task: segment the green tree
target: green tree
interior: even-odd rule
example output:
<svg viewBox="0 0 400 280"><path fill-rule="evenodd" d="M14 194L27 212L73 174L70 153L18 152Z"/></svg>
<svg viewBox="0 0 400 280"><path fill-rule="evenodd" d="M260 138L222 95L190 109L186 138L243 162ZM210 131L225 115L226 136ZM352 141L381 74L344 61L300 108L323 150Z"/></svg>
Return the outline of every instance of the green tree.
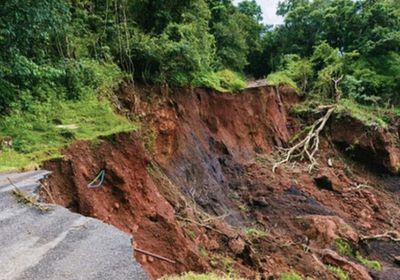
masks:
<svg viewBox="0 0 400 280"><path fill-rule="evenodd" d="M258 22L260 22L263 20L262 11L261 7L259 6L255 0L245 0L241 2L240 2L238 6L239 7L239 11L246 15L247 15L253 18Z"/></svg>
<svg viewBox="0 0 400 280"><path fill-rule="evenodd" d="M158 42L158 51L161 56L160 66L161 78L175 85L179 86L190 85L197 75L212 71L212 64L215 58L214 38L209 32L208 22L211 17L207 4L204 1L200 0L193 3L183 15L183 23L170 23L163 32Z"/></svg>
<svg viewBox="0 0 400 280"><path fill-rule="evenodd" d="M278 14L285 16L284 24L268 32L263 45L264 49L263 53L267 64L265 68L269 71L276 71L277 64L285 62L281 59L287 54L296 54L304 58L313 56L317 73L316 80L317 91L327 93L333 90L328 80L336 80L342 76L344 77L341 83L344 92L350 96L364 96L363 100L372 95L392 100L398 100L400 71L396 65L400 48L400 12L398 1L386 0L377 1L373 0L284 0L279 5ZM390 92L389 96L386 92Z"/></svg>

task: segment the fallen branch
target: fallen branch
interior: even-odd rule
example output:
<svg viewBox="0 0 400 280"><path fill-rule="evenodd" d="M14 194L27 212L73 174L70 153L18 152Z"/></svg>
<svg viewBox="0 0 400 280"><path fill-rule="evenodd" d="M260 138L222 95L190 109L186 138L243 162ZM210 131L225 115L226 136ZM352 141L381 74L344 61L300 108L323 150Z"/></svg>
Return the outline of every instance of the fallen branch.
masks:
<svg viewBox="0 0 400 280"><path fill-rule="evenodd" d="M375 240L384 239L388 239L395 242L400 242L400 233L396 231L388 231L384 233L376 235L368 236L361 236L360 239L363 240Z"/></svg>
<svg viewBox="0 0 400 280"><path fill-rule="evenodd" d="M290 161L295 158L299 158L304 159L305 157L310 161L309 170L310 173L317 164L315 156L319 149L320 141L320 134L329 119L337 106L333 105L325 108L329 108L328 109L325 115L316 121L311 127L306 137L301 141L292 147L284 150L286 154L284 159L274 164L273 169L274 173L278 167Z"/></svg>
<svg viewBox="0 0 400 280"><path fill-rule="evenodd" d="M40 204L35 197L31 196L28 195L21 190L14 184L10 178L7 178L10 183L14 188L12 191L12 193L16 198L18 201L19 202L25 204L38 210L43 213L49 211L49 208Z"/></svg>
<svg viewBox="0 0 400 280"><path fill-rule="evenodd" d="M172 264L176 264L176 261L174 261L165 257L149 252L136 247L134 247L134 251L141 253L145 255L146 255L162 260L168 262Z"/></svg>

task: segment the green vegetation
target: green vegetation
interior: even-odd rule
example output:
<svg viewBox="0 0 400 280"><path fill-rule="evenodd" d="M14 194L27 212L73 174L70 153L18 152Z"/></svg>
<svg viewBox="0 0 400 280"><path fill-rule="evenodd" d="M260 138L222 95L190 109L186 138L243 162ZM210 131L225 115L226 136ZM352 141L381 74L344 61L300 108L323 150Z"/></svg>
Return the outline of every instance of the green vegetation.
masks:
<svg viewBox="0 0 400 280"><path fill-rule="evenodd" d="M281 274L280 279L281 280L302 280L303 278L301 276L294 272L289 272L291 273L285 273Z"/></svg>
<svg viewBox="0 0 400 280"><path fill-rule="evenodd" d="M338 279L341 280L351 280L351 279L347 272L343 271L341 268L334 266L328 265L327 268L330 271L335 274Z"/></svg>
<svg viewBox="0 0 400 280"><path fill-rule="evenodd" d="M170 276L162 278L164 280L244 280L243 278L239 278L235 276L219 275L213 273L203 274L196 274L192 272L190 272L184 274L180 276Z"/></svg>
<svg viewBox="0 0 400 280"><path fill-rule="evenodd" d="M306 0L302 1L292 0L284 0L279 3L278 14L285 17L284 24L268 31L263 41L264 50L262 56L267 62L268 72L276 72L283 73L297 84L298 88L321 95L333 97L335 89L335 79L338 83L338 86L344 97L352 99L363 104L381 104L388 102L399 105L400 79L400 7L396 0L381 0L377 1L361 0ZM297 65L289 64L288 60L297 60ZM307 84L303 83L304 79L298 77L307 77Z"/></svg>
<svg viewBox="0 0 400 280"><path fill-rule="evenodd" d="M382 268L381 264L377 261L373 260L369 260L365 258L358 252L355 253L351 245L346 241L342 239L336 239L335 244L336 250L340 255L350 257L355 257L360 263L369 268L377 270L381 270ZM342 278L345 279L347 278Z"/></svg>
<svg viewBox="0 0 400 280"><path fill-rule="evenodd" d="M210 255L208 250L205 248L201 246L199 249L199 252L202 257L208 257Z"/></svg>
<svg viewBox="0 0 400 280"><path fill-rule="evenodd" d="M61 102L56 100L49 103L31 105L32 111L27 111L15 110L10 116L6 116L0 120L0 135L7 135L13 137L13 149L5 149L0 154L0 171L15 169L32 166L46 159L59 156L59 149L77 139L83 139L87 140L94 139L99 136L112 134L117 132L134 130L137 126L122 117L115 114L109 102L105 101L100 101L94 97L88 97L78 101L69 101Z"/></svg>
<svg viewBox="0 0 400 280"><path fill-rule="evenodd" d="M212 267L221 269L225 272L230 276L234 276L235 275L235 271L233 265L233 260L228 257L222 255L216 254L212 254L211 257L210 263Z"/></svg>
<svg viewBox="0 0 400 280"><path fill-rule="evenodd" d="M245 228L245 230L244 231L247 237L252 240L260 238L267 237L268 235L268 233L264 230L253 227L249 228Z"/></svg>
<svg viewBox="0 0 400 280"><path fill-rule="evenodd" d="M357 259L360 263L369 268L372 269L379 271L382 270L382 266L379 261L372 260L368 260L358 253L357 252L356 257Z"/></svg>
<svg viewBox="0 0 400 280"><path fill-rule="evenodd" d="M261 23L261 10L254 0L245 0L237 8L230 1L208 0L187 1L135 0L127 1L119 0L101 1L39 0L33 5L17 0L9 0L2 4L0 12L0 43L2 50L0 54L0 137L12 137L13 147L3 147L0 156L0 171L25 167L29 168L45 159L58 156L60 148L77 139L93 139L98 136L133 129L137 126L116 115L109 100L114 100L113 91L123 79L132 79L150 83L169 84L173 86L208 86L223 92L234 92L245 88L244 76L249 73L248 67L255 53L261 51L261 39L265 28ZM149 135L149 147L155 135Z"/></svg>
<svg viewBox="0 0 400 280"><path fill-rule="evenodd" d="M374 126L387 127L388 115L392 114L391 110L378 107L374 106L368 106L360 104L350 99L342 99L339 103L336 110L339 116L349 114L356 119L357 119L368 126Z"/></svg>
<svg viewBox="0 0 400 280"><path fill-rule="evenodd" d="M267 77L267 80L269 84L277 86L281 85L285 85L290 87L296 90L298 90L298 86L297 85L286 72L287 71L280 71L269 74Z"/></svg>
<svg viewBox="0 0 400 280"><path fill-rule="evenodd" d="M236 92L241 90L245 88L246 84L245 79L239 74L229 70L225 69L214 73L207 73L199 76L194 80L194 85L200 86L204 86L212 88L217 90L221 92Z"/></svg>
<svg viewBox="0 0 400 280"><path fill-rule="evenodd" d="M352 246L345 240L341 239L337 239L335 242L336 251L340 254L344 256L354 256L354 254Z"/></svg>

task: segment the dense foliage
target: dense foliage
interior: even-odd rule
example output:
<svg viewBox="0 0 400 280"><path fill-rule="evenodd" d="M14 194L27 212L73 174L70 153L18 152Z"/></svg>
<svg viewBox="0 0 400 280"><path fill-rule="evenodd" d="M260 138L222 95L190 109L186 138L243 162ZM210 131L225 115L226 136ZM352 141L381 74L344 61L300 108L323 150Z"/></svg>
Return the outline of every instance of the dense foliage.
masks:
<svg viewBox="0 0 400 280"><path fill-rule="evenodd" d="M340 80L340 89L345 95L362 103L378 103L383 101L398 104L400 100L400 6L397 0L286 0L280 2L278 13L286 18L283 25L269 31L264 41L264 60L269 66L269 70L279 71L271 77L276 79L277 74L282 80L289 79L297 83L299 87L308 92L331 94L334 86L334 80Z"/></svg>
<svg viewBox="0 0 400 280"><path fill-rule="evenodd" d="M33 1L5 0L0 11L0 109L3 114L9 112L12 106L28 106L33 100L42 102L51 98L78 99L99 87L99 81L92 77L111 69L118 69L134 79L154 83L168 83L174 86L210 86L222 89L223 82L217 73L222 70L235 72L243 76L259 78L276 71L271 78L295 83L297 88L304 92L332 94L333 80L340 78L340 87L345 94L361 102L390 101L394 103L400 102L400 6L396 0L285 0L280 2L278 14L285 17L284 24L273 28L263 25L261 7L253 0L243 0L236 6L229 0L41 0Z"/></svg>
<svg viewBox="0 0 400 280"><path fill-rule="evenodd" d="M242 73L248 65L253 53L260 50L260 44L263 27L261 21L261 11L254 1L246 0L236 8L230 1L219 0L53 0L21 1L17 0L5 0L0 11L0 110L5 114L15 105L29 105L32 100L43 101L56 95L57 98L76 99L87 93L87 87L94 88L98 86L92 76L102 68L117 66L133 78L149 82L167 82L173 86L199 85L208 80L218 78L214 73L221 70L226 69Z"/></svg>
<svg viewBox="0 0 400 280"><path fill-rule="evenodd" d="M168 84L172 86L206 86L222 91L236 91L245 87L245 79L269 77L270 82L289 84L302 93L331 98L339 91L350 101L378 106L385 104L399 105L400 101L400 6L398 0L282 0L277 13L285 17L284 24L273 27L262 24L262 10L255 0L242 0L236 5L230 0L3 0L0 11L0 137L11 136L14 140L13 150L0 152L0 161L16 159L15 153L26 154L58 148L76 138L89 138L135 127L122 121L111 109L110 97L121 79L130 79L147 83ZM67 131L58 128L74 123L79 129Z"/></svg>

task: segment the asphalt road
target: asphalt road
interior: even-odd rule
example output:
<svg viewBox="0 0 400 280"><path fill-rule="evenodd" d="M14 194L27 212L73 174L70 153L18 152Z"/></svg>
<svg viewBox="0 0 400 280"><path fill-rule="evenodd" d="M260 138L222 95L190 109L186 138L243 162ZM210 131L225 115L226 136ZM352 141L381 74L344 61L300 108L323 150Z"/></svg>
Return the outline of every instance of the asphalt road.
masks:
<svg viewBox="0 0 400 280"><path fill-rule="evenodd" d="M12 191L15 185L24 192L31 194L36 190L39 185L38 181L49 173L45 171L35 171L26 173L0 174L0 280L104 280L125 280L132 279L136 280L149 279L138 263L133 259L133 249L131 245L131 237L115 228L100 221L77 214L59 206L49 206L50 211L43 213L39 210L18 202ZM13 184L9 182L10 178Z"/></svg>

